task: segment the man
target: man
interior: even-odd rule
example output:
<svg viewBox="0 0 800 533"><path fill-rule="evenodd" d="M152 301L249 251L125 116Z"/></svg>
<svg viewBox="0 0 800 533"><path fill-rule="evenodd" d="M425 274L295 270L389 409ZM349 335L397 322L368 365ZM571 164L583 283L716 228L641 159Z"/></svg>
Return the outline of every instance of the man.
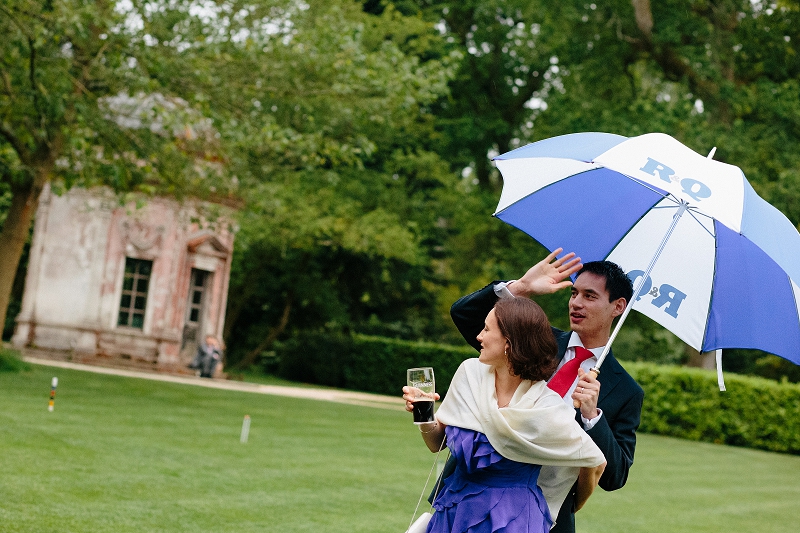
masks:
<svg viewBox="0 0 800 533"><path fill-rule="evenodd" d="M636 432L639 425L644 392L609 351L597 379L590 371L609 340L614 319L622 314L632 295L632 283L619 266L606 260L582 265L573 252L557 259L563 249L557 249L526 272L521 279L509 282L496 282L457 301L451 308L452 319L469 344L480 351L480 343L475 339L483 327L484 319L500 297L528 297L552 293L571 286L572 295L569 302L570 332L552 328L559 347L560 368L575 357L577 347L587 348L593 355L581 363L577 377L564 396L567 403L579 402L580 407L576 409L576 420L605 454L607 465L598 485L608 491L619 489L625 484L634 456ZM551 533L575 532L574 486L562 506ZM574 284L569 281L569 276L578 271Z"/></svg>

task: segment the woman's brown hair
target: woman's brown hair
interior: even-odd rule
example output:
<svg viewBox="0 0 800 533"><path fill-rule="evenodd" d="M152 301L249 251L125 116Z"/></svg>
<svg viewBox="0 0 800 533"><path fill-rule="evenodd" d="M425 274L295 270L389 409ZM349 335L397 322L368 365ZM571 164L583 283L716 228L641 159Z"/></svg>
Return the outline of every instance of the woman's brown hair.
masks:
<svg viewBox="0 0 800 533"><path fill-rule="evenodd" d="M506 353L512 374L534 381L548 380L558 365L556 340L546 315L539 305L527 298L509 298L498 300L494 308L500 331L510 344Z"/></svg>

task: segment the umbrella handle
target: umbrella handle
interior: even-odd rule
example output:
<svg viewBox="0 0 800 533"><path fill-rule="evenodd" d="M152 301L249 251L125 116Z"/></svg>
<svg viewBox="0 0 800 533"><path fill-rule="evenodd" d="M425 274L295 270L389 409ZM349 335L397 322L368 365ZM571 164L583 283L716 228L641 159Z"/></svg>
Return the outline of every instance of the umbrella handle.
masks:
<svg viewBox="0 0 800 533"><path fill-rule="evenodd" d="M598 368L594 367L592 368L591 368L589 372L594 374L594 378L596 379L599 375L600 374L600 370ZM576 400L573 400L573 406L576 408L580 408L580 401Z"/></svg>

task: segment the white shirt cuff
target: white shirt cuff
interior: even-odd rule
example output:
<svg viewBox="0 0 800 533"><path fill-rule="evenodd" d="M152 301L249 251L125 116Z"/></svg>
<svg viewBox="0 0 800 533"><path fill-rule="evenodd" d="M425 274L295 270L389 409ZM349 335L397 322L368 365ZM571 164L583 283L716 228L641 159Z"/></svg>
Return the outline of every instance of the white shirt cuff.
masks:
<svg viewBox="0 0 800 533"><path fill-rule="evenodd" d="M507 289L508 285L518 280L511 280L506 282L502 282L495 284L493 289L496 295L501 299L514 298L514 295Z"/></svg>
<svg viewBox="0 0 800 533"><path fill-rule="evenodd" d="M598 409L597 410L599 414L595 417L591 419L586 419L581 413L581 418L585 431L588 431L593 428L600 419L602 415L602 410Z"/></svg>

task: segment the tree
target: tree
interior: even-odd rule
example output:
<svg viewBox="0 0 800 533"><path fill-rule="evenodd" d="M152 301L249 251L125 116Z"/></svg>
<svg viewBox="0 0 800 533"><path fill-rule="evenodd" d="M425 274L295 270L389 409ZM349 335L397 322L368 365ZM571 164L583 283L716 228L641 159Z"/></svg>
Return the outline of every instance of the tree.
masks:
<svg viewBox="0 0 800 533"><path fill-rule="evenodd" d="M559 52L569 41L573 15L569 3L533 2L522 0L471 0L460 2L422 0L417 3L429 19L435 21L450 49L458 50L463 57L456 75L450 84L450 98L440 100L434 108L439 120L438 126L444 134L440 151L447 154L456 171L469 168L476 183L484 190L496 192L500 189L500 180L490 161L490 154L503 153L517 147L520 139L530 133L538 107L559 84L560 61Z"/></svg>

